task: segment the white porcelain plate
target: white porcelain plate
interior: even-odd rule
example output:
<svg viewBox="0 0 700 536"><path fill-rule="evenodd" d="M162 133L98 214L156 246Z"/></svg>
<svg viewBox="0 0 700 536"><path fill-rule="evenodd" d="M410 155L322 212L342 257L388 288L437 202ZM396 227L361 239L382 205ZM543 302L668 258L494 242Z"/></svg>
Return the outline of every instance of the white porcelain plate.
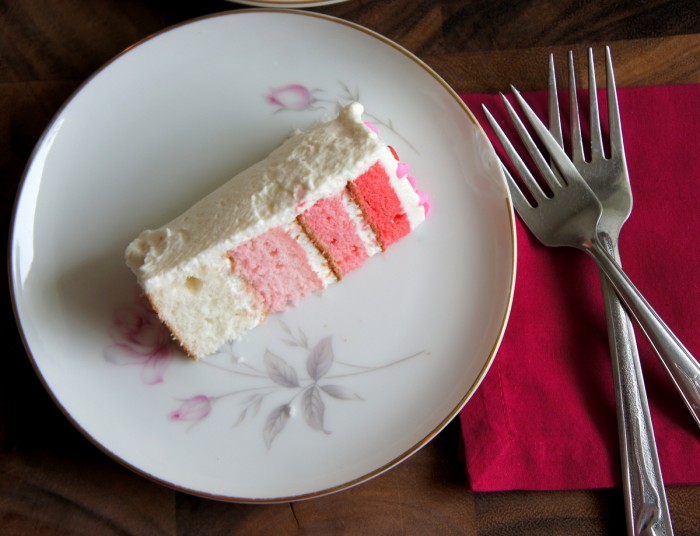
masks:
<svg viewBox="0 0 700 536"><path fill-rule="evenodd" d="M16 207L11 244L12 288L20 327L35 368L55 400L75 425L102 449L137 472L186 492L233 501L279 501L312 497L343 489L382 473L423 446L461 409L487 372L505 328L513 290L515 266L514 219L503 177L487 138L454 92L426 65L387 39L347 22L306 12L246 11L207 17L168 30L129 49L95 74L61 109L39 142L29 164ZM203 362L191 362L177 350L139 298L134 278L123 262L123 249L141 230L160 226L245 167L264 157L293 130L334 115L340 105L359 98L383 138L397 150L431 200L432 210L423 226L319 296L315 295Z"/></svg>

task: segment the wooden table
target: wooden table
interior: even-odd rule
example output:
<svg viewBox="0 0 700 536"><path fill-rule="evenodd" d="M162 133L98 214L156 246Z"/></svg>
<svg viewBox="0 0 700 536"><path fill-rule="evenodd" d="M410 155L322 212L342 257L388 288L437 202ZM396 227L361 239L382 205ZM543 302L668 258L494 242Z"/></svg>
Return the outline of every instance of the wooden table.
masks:
<svg viewBox="0 0 700 536"><path fill-rule="evenodd" d="M34 372L15 326L8 288L3 289L3 312L7 345L0 382L0 534L380 534L564 534L569 535L624 534L621 488L590 491L473 493L468 491L459 457L459 427L455 421L422 450L396 468L356 488L327 497L293 504L247 505L221 503L176 492L140 477L105 455L74 428L51 401ZM355 0L314 9L370 27L399 43L428 63L459 92L495 92L513 83L523 90L544 87L543 68L548 52L583 48L591 44L610 43L614 49L619 86L700 82L700 4L695 0L633 2L610 2L486 0ZM223 0L3 0L0 4L0 154L3 236L7 236L15 193L31 150L59 106L90 74L123 49L154 32L190 18L241 7ZM667 491L677 535L700 534L700 487L676 487Z"/></svg>

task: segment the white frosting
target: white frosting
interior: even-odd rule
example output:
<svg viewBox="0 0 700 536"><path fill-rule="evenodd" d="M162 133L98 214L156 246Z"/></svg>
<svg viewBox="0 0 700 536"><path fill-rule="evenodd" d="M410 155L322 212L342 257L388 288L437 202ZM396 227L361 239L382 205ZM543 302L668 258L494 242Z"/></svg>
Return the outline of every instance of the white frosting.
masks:
<svg viewBox="0 0 700 536"><path fill-rule="evenodd" d="M288 223L299 213L311 206L318 200L338 193L347 182L363 172L377 160L377 154L383 146L375 134L365 127L362 121L363 107L357 102L342 109L337 119L292 136L264 160L250 167L213 192L176 219L155 231L145 231L126 248L126 261L142 282L173 269L183 269L194 260L217 256L241 243L274 227Z"/></svg>
<svg viewBox="0 0 700 536"><path fill-rule="evenodd" d="M425 210L420 204L420 199L407 177L398 177L397 170L399 163L387 147L385 150L381 151L379 159L381 164L385 169L388 175L390 184L399 199L401 206L407 217L411 230L425 220Z"/></svg>

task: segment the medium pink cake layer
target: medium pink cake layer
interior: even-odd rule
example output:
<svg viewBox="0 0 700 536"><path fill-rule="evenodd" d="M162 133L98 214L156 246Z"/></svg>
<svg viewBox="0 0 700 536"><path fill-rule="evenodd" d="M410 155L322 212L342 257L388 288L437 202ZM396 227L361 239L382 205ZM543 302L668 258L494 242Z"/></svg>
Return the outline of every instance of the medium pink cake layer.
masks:
<svg viewBox="0 0 700 536"><path fill-rule="evenodd" d="M357 232L357 227L346 211L341 196L346 194L344 190L341 194L321 200L316 203L301 216L301 224L311 235L314 242L331 262L340 273L335 275L341 276L359 268L368 258L365 246Z"/></svg>
<svg viewBox="0 0 700 536"><path fill-rule="evenodd" d="M383 166L378 161L366 172L350 183L350 187L370 226L374 231L383 250L397 240L410 233L411 228L398 196L392 187L388 176Z"/></svg>
<svg viewBox="0 0 700 536"><path fill-rule="evenodd" d="M280 312L314 291L321 290L323 286L321 281L309 264L306 252L282 227L276 227L246 242L229 252L229 256L234 262L234 272L244 278L261 296L269 312Z"/></svg>

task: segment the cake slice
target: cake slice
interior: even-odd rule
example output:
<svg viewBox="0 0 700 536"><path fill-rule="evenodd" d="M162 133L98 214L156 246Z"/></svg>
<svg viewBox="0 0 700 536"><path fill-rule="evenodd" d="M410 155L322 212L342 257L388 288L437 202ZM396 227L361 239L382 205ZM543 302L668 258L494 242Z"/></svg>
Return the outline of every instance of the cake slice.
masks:
<svg viewBox="0 0 700 536"><path fill-rule="evenodd" d="M239 174L160 229L143 231L126 249L126 261L161 320L191 358L198 359L217 351L225 342L237 339L266 319L269 314L283 311L312 292L317 292L361 266L367 259L409 233L424 220L428 206L423 193L418 191L406 165L399 162L395 151L380 140L374 128L362 121L363 107L357 102L343 108L336 118L304 132L295 133L263 160Z"/></svg>

